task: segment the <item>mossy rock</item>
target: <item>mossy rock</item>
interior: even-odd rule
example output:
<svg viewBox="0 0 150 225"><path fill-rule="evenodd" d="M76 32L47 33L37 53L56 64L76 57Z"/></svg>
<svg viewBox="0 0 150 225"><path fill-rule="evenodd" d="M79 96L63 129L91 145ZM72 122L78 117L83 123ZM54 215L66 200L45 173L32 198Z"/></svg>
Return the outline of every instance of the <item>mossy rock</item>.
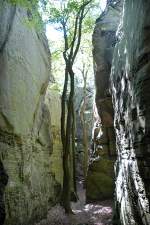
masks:
<svg viewBox="0 0 150 225"><path fill-rule="evenodd" d="M86 183L86 195L87 201L92 201L103 200L113 198L114 186L114 177L113 162L110 160L109 160L102 159L98 161L93 163L90 168L88 172Z"/></svg>
<svg viewBox="0 0 150 225"><path fill-rule="evenodd" d="M99 160L95 161L89 166L89 170L91 173L94 172L100 172L105 174L109 176L113 176L114 172L113 165L114 167L114 161L112 160L102 158L104 159L102 159L100 158Z"/></svg>

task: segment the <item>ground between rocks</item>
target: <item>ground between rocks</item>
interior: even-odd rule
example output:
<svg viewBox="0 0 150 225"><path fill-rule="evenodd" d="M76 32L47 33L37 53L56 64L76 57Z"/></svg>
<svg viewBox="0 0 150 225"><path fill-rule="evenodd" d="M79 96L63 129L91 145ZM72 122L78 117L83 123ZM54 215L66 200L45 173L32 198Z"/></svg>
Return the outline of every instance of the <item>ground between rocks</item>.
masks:
<svg viewBox="0 0 150 225"><path fill-rule="evenodd" d="M78 194L79 198L78 202L74 203L72 203L73 214L68 216L67 214L66 216L64 209L59 205L57 205L51 209L48 213L47 218L34 225L111 225L112 217L112 200L108 200L102 201L95 203L90 203L86 204L85 201L85 189L83 189L83 185L81 180L78 184Z"/></svg>

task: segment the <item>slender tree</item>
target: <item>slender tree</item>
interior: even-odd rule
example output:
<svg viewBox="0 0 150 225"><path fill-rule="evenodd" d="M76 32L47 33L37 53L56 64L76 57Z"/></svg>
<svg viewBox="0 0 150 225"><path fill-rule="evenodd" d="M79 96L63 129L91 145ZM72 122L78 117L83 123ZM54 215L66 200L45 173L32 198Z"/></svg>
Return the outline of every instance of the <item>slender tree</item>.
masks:
<svg viewBox="0 0 150 225"><path fill-rule="evenodd" d="M70 201L70 183L69 162L70 144L72 141L72 145L73 153L75 154L74 135L75 134L74 127L75 122L74 119L74 76L73 65L79 49L81 41L83 19L84 19L87 12L85 11L86 7L90 2L91 1L85 1L78 7L77 8L75 17L75 21L73 31L73 35L70 48L69 49L68 42L68 38L66 30L66 21L63 21L62 26L63 24L63 28L65 43L65 50L63 54L66 65L66 75L65 83L64 87L67 86L68 80L68 75L70 79L70 90L68 102L67 120L66 123L66 132L64 136L65 126L65 114L63 111L61 119L62 135L62 142L65 142L63 146L64 156L64 178L63 191L62 196L63 204L67 213L71 212ZM62 96L62 108L65 112L66 98L67 93L65 87L64 89L65 91ZM68 52L68 48L69 50L69 55ZM75 159L75 155L74 156L73 158ZM75 173L75 169L74 167L74 171ZM75 181L75 176L74 179Z"/></svg>
<svg viewBox="0 0 150 225"><path fill-rule="evenodd" d="M73 155L74 173L73 171L74 180L75 182L75 129L74 96L74 76L75 76L73 68L74 63L78 53L81 41L82 32L82 28L83 22L89 10L89 5L93 0L85 0L79 1L75 0L71 0L60 4L60 8L55 7L51 7L50 14L51 16L50 21L59 24L59 28L63 33L64 43L64 47L63 56L65 63L65 76L63 89L61 101L61 110L62 108L61 117L61 135L63 150L63 166L64 174L62 196L62 203L65 209L66 213L70 213L72 212L70 204L71 194L71 177L70 168L71 150L72 148ZM74 192L76 189L76 185L74 181Z"/></svg>

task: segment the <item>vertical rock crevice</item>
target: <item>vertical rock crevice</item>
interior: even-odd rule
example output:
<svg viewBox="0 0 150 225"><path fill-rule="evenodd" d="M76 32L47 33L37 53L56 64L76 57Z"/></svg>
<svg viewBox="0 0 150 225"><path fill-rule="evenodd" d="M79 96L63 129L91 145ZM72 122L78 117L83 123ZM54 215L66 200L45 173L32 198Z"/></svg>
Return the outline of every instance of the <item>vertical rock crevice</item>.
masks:
<svg viewBox="0 0 150 225"><path fill-rule="evenodd" d="M87 178L87 200L99 200L104 199L113 198L114 186L114 177L113 168L116 156L115 136L113 120L113 111L112 98L109 91L110 87L110 76L114 47L117 41L116 37L116 33L120 18L120 14L122 7L121 1L109 1L107 5L105 10L97 20L96 23L93 35L93 49L94 67L95 77L96 91L94 111L94 117L93 140L92 150L91 157L92 159L90 163Z"/></svg>

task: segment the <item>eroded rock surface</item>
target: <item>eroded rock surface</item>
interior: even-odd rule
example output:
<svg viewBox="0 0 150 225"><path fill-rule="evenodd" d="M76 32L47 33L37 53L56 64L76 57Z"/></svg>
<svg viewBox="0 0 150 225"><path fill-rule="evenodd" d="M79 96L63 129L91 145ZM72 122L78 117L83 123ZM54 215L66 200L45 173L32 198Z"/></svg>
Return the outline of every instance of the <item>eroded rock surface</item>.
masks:
<svg viewBox="0 0 150 225"><path fill-rule="evenodd" d="M77 87L76 96L75 106L76 116L76 135L77 141L76 139L77 144L76 151L76 173L77 179L83 179L85 170L85 156L87 155L86 163L88 168L88 158L91 140L92 133L93 119L93 91L94 87L93 83L92 85L87 87L86 94L86 96L84 96L83 87ZM83 122L82 120L84 120L84 124L86 132L84 131ZM85 154L85 147L87 147L87 151Z"/></svg>
<svg viewBox="0 0 150 225"><path fill-rule="evenodd" d="M57 201L59 197L62 180L61 151L58 120L60 119L60 115L59 96L54 93L49 94L48 84L52 77L50 73L50 54L46 38L43 33L37 32L35 28L28 27L27 23L28 19L27 10L7 4L6 1L1 1L0 6L0 157L5 172L9 177L7 186L1 192L5 189L5 195L4 201L6 210L6 225L25 225L33 223L46 215L47 209ZM0 194L0 208L1 204L3 194ZM0 170L0 182L2 181L1 176L2 172ZM56 163L55 165L52 165L52 161ZM52 106L55 111L52 111Z"/></svg>
<svg viewBox="0 0 150 225"><path fill-rule="evenodd" d="M87 200L97 200L111 198L113 197L114 185L113 177L114 177L113 171L113 167L115 159L116 154L115 139L114 127L113 122L113 111L112 100L111 96L109 92L109 83L112 60L113 51L116 43L116 31L119 23L120 17L120 12L122 8L121 1L109 1L105 10L97 20L95 28L93 35L93 46L94 68L95 72L96 94L94 110L94 118L93 139L93 143L91 155L92 160L91 160L88 172L87 181Z"/></svg>
<svg viewBox="0 0 150 225"><path fill-rule="evenodd" d="M113 62L112 66L111 81L113 99L113 103L115 114L114 120L116 133L117 153L118 155L116 165L116 212L114 224L131 225L146 225L150 224L149 204L150 196L150 114L150 56L150 6L150 2L141 0L136 1L132 0L124 0L123 13L118 32L118 37L119 41L115 49Z"/></svg>

